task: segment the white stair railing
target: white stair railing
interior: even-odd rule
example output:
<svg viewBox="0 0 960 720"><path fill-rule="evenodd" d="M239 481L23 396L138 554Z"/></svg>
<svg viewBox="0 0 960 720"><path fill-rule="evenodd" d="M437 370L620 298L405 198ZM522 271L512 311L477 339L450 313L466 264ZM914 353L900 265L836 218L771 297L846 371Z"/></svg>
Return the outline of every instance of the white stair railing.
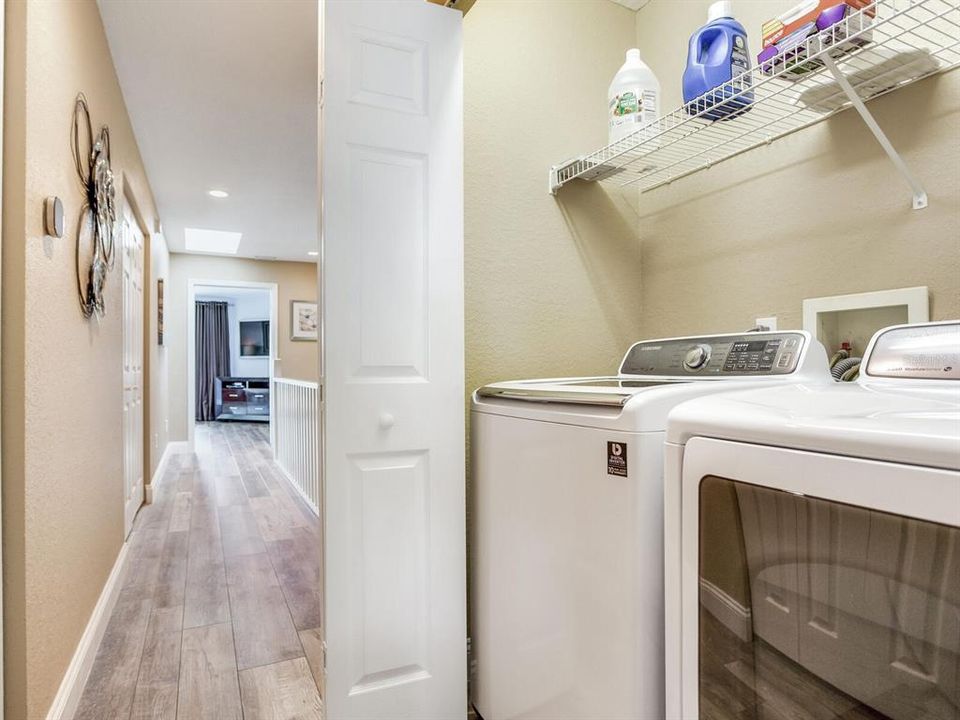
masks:
<svg viewBox="0 0 960 720"><path fill-rule="evenodd" d="M283 378L274 378L271 401L274 405L274 454L276 462L312 509L319 514L320 487L319 482L320 453L319 446L319 395L317 383Z"/></svg>

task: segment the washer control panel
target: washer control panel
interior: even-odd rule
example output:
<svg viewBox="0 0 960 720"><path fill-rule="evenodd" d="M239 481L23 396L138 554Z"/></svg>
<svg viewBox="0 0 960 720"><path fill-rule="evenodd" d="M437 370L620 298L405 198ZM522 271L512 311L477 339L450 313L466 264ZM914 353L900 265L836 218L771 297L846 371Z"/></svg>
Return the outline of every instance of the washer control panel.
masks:
<svg viewBox="0 0 960 720"><path fill-rule="evenodd" d="M755 371L760 370L767 371L772 369L777 358L782 340L778 339L750 341L740 341L732 343L725 357L723 372L729 372L739 370ZM792 353L786 352L779 355L779 361L786 366L792 361Z"/></svg>
<svg viewBox="0 0 960 720"><path fill-rule="evenodd" d="M620 367L620 374L692 377L728 377L791 374L797 370L806 342L806 334L799 332L758 332L739 335L708 336L639 342L629 349Z"/></svg>

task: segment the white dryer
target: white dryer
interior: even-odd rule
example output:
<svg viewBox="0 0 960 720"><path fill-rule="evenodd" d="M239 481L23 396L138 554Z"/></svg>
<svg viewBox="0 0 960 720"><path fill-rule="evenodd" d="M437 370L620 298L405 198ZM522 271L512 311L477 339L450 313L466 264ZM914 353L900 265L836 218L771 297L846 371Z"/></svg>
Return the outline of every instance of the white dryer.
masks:
<svg viewBox="0 0 960 720"><path fill-rule="evenodd" d="M825 349L804 332L768 332L644 341L631 346L615 376L506 382L483 387L474 394L472 409L472 569L471 600L474 707L485 720L527 719L650 720L663 717L662 456L667 413L678 403L698 396L759 385L829 378Z"/></svg>
<svg viewBox="0 0 960 720"><path fill-rule="evenodd" d="M697 399L679 406L670 414L665 461L666 716L668 720L790 718L797 720L860 718L903 720L957 720L960 716L960 322L892 327L877 333L866 350L859 382L827 385L806 383Z"/></svg>

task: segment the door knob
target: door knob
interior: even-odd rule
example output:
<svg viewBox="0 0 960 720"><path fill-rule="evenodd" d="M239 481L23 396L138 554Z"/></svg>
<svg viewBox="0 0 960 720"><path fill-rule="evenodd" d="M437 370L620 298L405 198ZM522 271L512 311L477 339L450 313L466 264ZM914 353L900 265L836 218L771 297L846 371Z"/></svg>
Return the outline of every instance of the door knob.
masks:
<svg viewBox="0 0 960 720"><path fill-rule="evenodd" d="M380 427L384 429L388 429L392 427L395 423L395 419L393 415L387 412L381 412L379 420Z"/></svg>

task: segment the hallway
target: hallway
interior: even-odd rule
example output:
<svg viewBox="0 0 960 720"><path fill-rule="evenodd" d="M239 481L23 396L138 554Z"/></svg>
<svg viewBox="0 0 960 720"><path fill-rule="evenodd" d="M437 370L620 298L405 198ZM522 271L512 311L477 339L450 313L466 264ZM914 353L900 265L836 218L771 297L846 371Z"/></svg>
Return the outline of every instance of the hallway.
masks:
<svg viewBox="0 0 960 720"><path fill-rule="evenodd" d="M173 455L155 492L154 503L140 509L131 535L125 580L75 715L77 720L164 718L183 720L320 718L321 632L319 522L272 461L268 427L249 424L209 423L196 425L196 454Z"/></svg>

